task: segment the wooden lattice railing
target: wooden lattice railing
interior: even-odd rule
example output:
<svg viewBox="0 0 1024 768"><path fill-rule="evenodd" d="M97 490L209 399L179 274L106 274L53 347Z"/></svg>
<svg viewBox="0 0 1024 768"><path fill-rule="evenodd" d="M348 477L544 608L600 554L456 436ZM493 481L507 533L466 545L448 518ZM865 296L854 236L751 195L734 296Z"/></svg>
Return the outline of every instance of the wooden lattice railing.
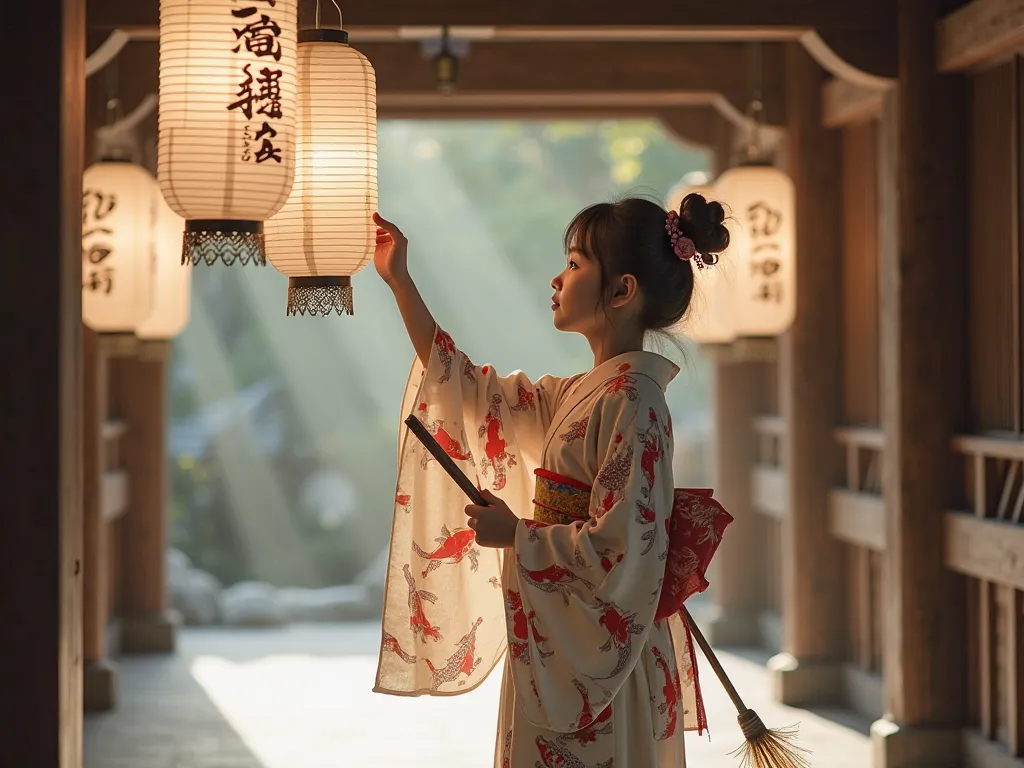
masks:
<svg viewBox="0 0 1024 768"><path fill-rule="evenodd" d="M782 572L782 521L787 511L786 477L782 459L782 443L785 433L785 420L779 415L764 415L755 418L753 426L758 439L758 456L752 474L752 503L754 508L761 513L765 555L764 561L765 597L766 608L778 614L781 610L782 598L781 576Z"/></svg>
<svg viewBox="0 0 1024 768"><path fill-rule="evenodd" d="M844 427L834 430L835 439L845 453L845 471L842 485L831 490L829 501L829 521L832 534L849 546L848 604L849 658L847 689L849 704L869 717L880 717L882 713L882 646L884 634L882 602L884 590L882 574L882 554L885 548L885 509L883 500L881 471L885 436L880 428Z"/></svg>
<svg viewBox="0 0 1024 768"><path fill-rule="evenodd" d="M967 510L948 512L945 521L947 566L971 578L969 610L974 619L970 626L972 710L984 741L999 743L1011 756L1024 756L1024 557L1024 440L1020 436L991 434L955 437L952 449L964 458ZM971 752L985 749L984 745L967 743L969 764L983 763Z"/></svg>

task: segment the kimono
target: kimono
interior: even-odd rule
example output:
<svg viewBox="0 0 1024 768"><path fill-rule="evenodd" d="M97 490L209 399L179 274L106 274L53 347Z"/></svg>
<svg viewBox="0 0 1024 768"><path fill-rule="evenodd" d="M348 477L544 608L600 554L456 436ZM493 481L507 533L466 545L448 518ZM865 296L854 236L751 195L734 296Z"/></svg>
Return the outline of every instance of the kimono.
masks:
<svg viewBox="0 0 1024 768"><path fill-rule="evenodd" d="M663 391L679 369L664 357L648 352L626 353L572 378L543 377L534 383L519 371L502 378L489 366L477 366L437 327L427 366L415 360L403 400L402 417L413 413L471 480L494 491L519 518L514 547L504 550L477 546L465 514L466 496L414 436L403 429L399 447L399 469L375 691L395 695L457 695L473 690L503 661L503 679L494 768L666 768L685 765L683 732L704 727L693 646L678 610L685 597L708 586L703 574L729 517L705 492L676 494L672 481L672 426ZM690 545L669 547L681 535Z"/></svg>

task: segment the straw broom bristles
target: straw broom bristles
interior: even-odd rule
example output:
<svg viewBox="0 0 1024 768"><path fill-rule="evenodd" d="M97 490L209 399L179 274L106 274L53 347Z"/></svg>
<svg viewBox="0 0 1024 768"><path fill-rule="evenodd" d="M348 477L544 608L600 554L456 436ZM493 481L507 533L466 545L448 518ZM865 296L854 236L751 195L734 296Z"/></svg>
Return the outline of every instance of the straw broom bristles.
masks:
<svg viewBox="0 0 1024 768"><path fill-rule="evenodd" d="M768 729L754 711L746 707L704 636L684 606L682 613L691 634L703 652L739 713L738 722L746 742L729 754L740 757L740 768L811 768L807 758L809 750L793 744L797 731L796 726L774 729Z"/></svg>

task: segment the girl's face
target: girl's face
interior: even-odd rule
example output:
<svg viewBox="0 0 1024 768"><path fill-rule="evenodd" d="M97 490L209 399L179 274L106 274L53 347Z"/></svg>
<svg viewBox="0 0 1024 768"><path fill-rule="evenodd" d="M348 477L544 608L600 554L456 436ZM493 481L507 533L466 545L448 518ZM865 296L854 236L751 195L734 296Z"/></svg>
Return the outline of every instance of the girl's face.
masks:
<svg viewBox="0 0 1024 768"><path fill-rule="evenodd" d="M559 331L576 332L588 336L603 324L600 316L601 296L601 269L598 263L578 250L572 248L567 256L565 269L551 281L551 285L555 292L552 298L552 308L554 315L554 325Z"/></svg>

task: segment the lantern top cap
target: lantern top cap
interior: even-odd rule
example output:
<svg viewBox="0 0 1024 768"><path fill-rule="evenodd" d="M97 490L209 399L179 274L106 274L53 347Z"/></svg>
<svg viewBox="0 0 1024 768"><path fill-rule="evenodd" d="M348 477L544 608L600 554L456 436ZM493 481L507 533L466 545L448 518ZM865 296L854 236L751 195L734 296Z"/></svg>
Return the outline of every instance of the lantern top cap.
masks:
<svg viewBox="0 0 1024 768"><path fill-rule="evenodd" d="M298 43L319 42L327 42L344 44L348 44L349 40L349 36L348 32L344 30L328 29L319 28L315 29L300 30L298 37Z"/></svg>

